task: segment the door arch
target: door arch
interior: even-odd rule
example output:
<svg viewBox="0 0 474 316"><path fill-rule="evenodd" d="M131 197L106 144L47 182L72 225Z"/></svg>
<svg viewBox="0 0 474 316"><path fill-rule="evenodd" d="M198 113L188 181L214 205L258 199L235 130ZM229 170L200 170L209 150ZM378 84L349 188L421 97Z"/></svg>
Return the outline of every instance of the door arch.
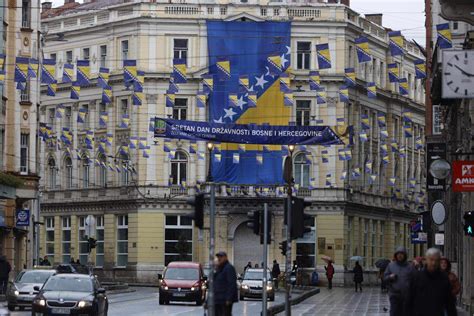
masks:
<svg viewBox="0 0 474 316"><path fill-rule="evenodd" d="M251 261L253 267L257 262L260 268L261 265L263 250L263 245L260 244L260 237L254 234L251 229L247 227L247 222L242 222L236 229L234 235L233 243L234 255L234 266L237 272L238 273L242 274L244 268L249 261Z"/></svg>

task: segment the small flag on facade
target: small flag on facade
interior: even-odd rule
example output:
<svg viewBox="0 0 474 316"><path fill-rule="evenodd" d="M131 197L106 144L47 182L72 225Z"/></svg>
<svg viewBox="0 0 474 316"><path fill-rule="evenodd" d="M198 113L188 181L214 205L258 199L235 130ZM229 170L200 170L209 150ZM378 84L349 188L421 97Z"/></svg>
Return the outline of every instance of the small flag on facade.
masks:
<svg viewBox="0 0 474 316"><path fill-rule="evenodd" d="M47 85L47 96L52 96L52 97L56 96L57 86L57 81L55 80L56 81L52 83Z"/></svg>
<svg viewBox="0 0 474 316"><path fill-rule="evenodd" d="M384 113L380 112L377 114L377 118L378 126L381 127L385 127L386 125L386 117Z"/></svg>
<svg viewBox="0 0 474 316"><path fill-rule="evenodd" d="M65 110L64 105L60 104L56 107L55 116L56 118L60 119L64 117Z"/></svg>
<svg viewBox="0 0 474 316"><path fill-rule="evenodd" d="M240 75L239 78L239 83L240 91L243 92L247 92L249 89L249 76L247 75Z"/></svg>
<svg viewBox="0 0 474 316"><path fill-rule="evenodd" d="M28 73L29 62L29 58L23 57L16 57L15 68L14 82L25 82L27 81Z"/></svg>
<svg viewBox="0 0 474 316"><path fill-rule="evenodd" d="M244 152L245 154L246 149L246 145L244 144L238 144L238 147L239 153L243 154Z"/></svg>
<svg viewBox="0 0 474 316"><path fill-rule="evenodd" d="M410 125L405 125L404 128L404 134L406 138L409 138L413 137L413 133L412 126Z"/></svg>
<svg viewBox="0 0 474 316"><path fill-rule="evenodd" d="M414 63L415 67L415 75L416 79L425 79L426 77L426 65L425 61L421 59L417 59Z"/></svg>
<svg viewBox="0 0 474 316"><path fill-rule="evenodd" d="M373 170L373 164L371 160L368 160L365 164L365 171L367 174L371 174Z"/></svg>
<svg viewBox="0 0 474 316"><path fill-rule="evenodd" d="M108 112L101 112L99 118L99 127L101 128L105 128L107 127L108 119Z"/></svg>
<svg viewBox="0 0 474 316"><path fill-rule="evenodd" d="M390 177L389 180L389 186L394 187L396 184L396 178L394 177Z"/></svg>
<svg viewBox="0 0 474 316"><path fill-rule="evenodd" d="M400 56L404 55L404 51L403 48L404 44L404 40L402 36L401 31L390 31L392 32L388 32L389 40L389 47L391 52L391 56Z"/></svg>
<svg viewBox="0 0 474 316"><path fill-rule="evenodd" d="M104 88L102 92L102 103L107 104L113 103L112 102L112 89L109 85L109 87Z"/></svg>
<svg viewBox="0 0 474 316"><path fill-rule="evenodd" d="M408 82L406 78L400 78L399 81L399 91L400 95L401 95L405 96L409 94L409 91Z"/></svg>
<svg viewBox="0 0 474 316"><path fill-rule="evenodd" d="M361 129L368 130L370 129L370 123L368 114L362 114L361 117Z"/></svg>
<svg viewBox="0 0 474 316"><path fill-rule="evenodd" d="M377 96L377 88L375 82L371 82L367 83L367 94L368 98L376 98Z"/></svg>
<svg viewBox="0 0 474 316"><path fill-rule="evenodd" d="M328 163L329 161L329 155L327 150L323 150L321 151L322 163Z"/></svg>
<svg viewBox="0 0 474 316"><path fill-rule="evenodd" d="M43 84L50 84L54 82L55 80L56 65L56 61L53 59L44 59L42 63L41 82ZM65 69L66 71L66 66Z"/></svg>
<svg viewBox="0 0 474 316"><path fill-rule="evenodd" d="M219 80L226 80L230 79L231 75L231 69L230 60L226 57L219 57L216 64L217 68L217 75Z"/></svg>
<svg viewBox="0 0 474 316"><path fill-rule="evenodd" d="M71 87L71 93L70 98L78 100L80 97L80 93L81 87L77 81L73 83Z"/></svg>
<svg viewBox="0 0 474 316"><path fill-rule="evenodd" d="M287 106L293 106L294 104L294 94L292 93L285 93L284 96L284 105Z"/></svg>
<svg viewBox="0 0 474 316"><path fill-rule="evenodd" d="M64 83L72 83L74 79L73 77L74 75L74 67L72 64L66 63L64 65L62 81Z"/></svg>
<svg viewBox="0 0 474 316"><path fill-rule="evenodd" d="M36 78L38 77L39 63L37 59L32 58L31 57L29 61L28 72L28 77L31 78Z"/></svg>
<svg viewBox="0 0 474 316"><path fill-rule="evenodd" d="M364 36L358 37L360 38L355 39L356 48L357 52L358 60L359 63L363 63L368 62L372 60L369 47L368 38Z"/></svg>
<svg viewBox="0 0 474 316"><path fill-rule="evenodd" d="M315 91L319 91L321 88L320 78L320 74L319 71L310 71L309 76L310 77L309 82L310 90Z"/></svg>
<svg viewBox="0 0 474 316"><path fill-rule="evenodd" d="M290 77L288 73L287 72L280 74L280 91L284 93L291 93L292 91L290 83Z"/></svg>
<svg viewBox="0 0 474 316"><path fill-rule="evenodd" d="M98 81L98 86L104 89L108 88L109 87L109 83L108 85L110 75L109 70L110 69L106 68L101 67L99 70Z"/></svg>
<svg viewBox="0 0 474 316"><path fill-rule="evenodd" d="M389 78L389 82L392 83L398 83L400 78L399 77L399 67L397 63L392 63L387 65Z"/></svg>
<svg viewBox="0 0 474 316"><path fill-rule="evenodd" d="M191 141L190 144L189 149L189 153L192 154L196 154L197 152L197 145L196 141Z"/></svg>
<svg viewBox="0 0 474 316"><path fill-rule="evenodd" d="M356 85L356 75L355 68L345 68L345 85L349 87L355 87Z"/></svg>
<svg viewBox="0 0 474 316"><path fill-rule="evenodd" d="M176 82L175 81L173 73L170 77L168 91L172 92L170 93L175 93L179 91L179 88Z"/></svg>
<svg viewBox="0 0 474 316"><path fill-rule="evenodd" d="M317 58L318 62L319 69L326 69L331 68L331 60L329 48L329 43L324 43L326 44L320 44L316 45Z"/></svg>
<svg viewBox="0 0 474 316"><path fill-rule="evenodd" d="M341 102L348 103L349 101L349 91L347 87L345 86L339 88L339 101Z"/></svg>
<svg viewBox="0 0 474 316"><path fill-rule="evenodd" d="M203 91L198 91L196 97L196 104L198 108L205 108L207 101L207 96L205 92Z"/></svg>
<svg viewBox="0 0 474 316"><path fill-rule="evenodd" d="M123 114L122 117L121 121L120 128L128 128L130 123L130 119L128 114Z"/></svg>
<svg viewBox="0 0 474 316"><path fill-rule="evenodd" d="M180 59L174 59L173 62L173 72L174 82L179 84L180 83L186 83L187 81L187 72L186 59L182 58L178 58Z"/></svg>
<svg viewBox="0 0 474 316"><path fill-rule="evenodd" d="M90 77L91 79L90 70L90 61L88 60L79 60L77 61L77 65L76 82L81 86L86 86L90 84Z"/></svg>
<svg viewBox="0 0 474 316"><path fill-rule="evenodd" d="M168 91L165 97L166 99L166 107L174 107L175 101L175 97L177 96L173 93L168 93Z"/></svg>
<svg viewBox="0 0 474 316"><path fill-rule="evenodd" d="M202 74L203 84L203 89L205 93L211 93L214 89L214 76L211 74L204 74L203 76Z"/></svg>
<svg viewBox="0 0 474 316"><path fill-rule="evenodd" d="M135 80L136 80L137 74L137 61L135 60L125 60L123 61L124 73L124 83L127 88L132 85Z"/></svg>
<svg viewBox="0 0 474 316"><path fill-rule="evenodd" d="M437 42L438 46L442 49L448 49L452 48L452 34L451 34L449 22L448 23L444 23L436 25L437 33Z"/></svg>
<svg viewBox="0 0 474 316"><path fill-rule="evenodd" d="M331 180L332 176L330 173L326 175L326 182L325 180L326 187L331 187L332 185Z"/></svg>
<svg viewBox="0 0 474 316"><path fill-rule="evenodd" d="M316 98L317 104L325 104L327 101L327 93L325 89L323 88L316 92Z"/></svg>

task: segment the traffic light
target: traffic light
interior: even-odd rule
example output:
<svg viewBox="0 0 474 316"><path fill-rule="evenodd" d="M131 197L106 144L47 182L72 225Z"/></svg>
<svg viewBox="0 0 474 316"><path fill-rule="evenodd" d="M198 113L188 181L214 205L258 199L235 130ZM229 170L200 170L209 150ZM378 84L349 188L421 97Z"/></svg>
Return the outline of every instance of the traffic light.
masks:
<svg viewBox="0 0 474 316"><path fill-rule="evenodd" d="M260 222L259 220L260 226L259 230L260 240L260 244L264 244L264 213L263 211L259 211L260 215ZM270 212L268 212L267 221L267 244L271 244L271 228L272 230L271 223L271 217Z"/></svg>
<svg viewBox="0 0 474 316"><path fill-rule="evenodd" d="M194 221L194 225L200 229L203 229L204 223L204 214L205 194L203 193L199 193L201 194L197 194L193 197L188 198L187 203L189 205L193 206L194 208L194 213L190 215L186 216L193 219Z"/></svg>
<svg viewBox="0 0 474 316"><path fill-rule="evenodd" d="M261 216L262 211L251 211L247 213L249 220L249 221L247 224L248 227L252 229L254 234L259 235L260 235L260 226L261 220L260 222Z"/></svg>
<svg viewBox="0 0 474 316"><path fill-rule="evenodd" d="M97 240L91 237L89 237L88 240L89 251L90 253L92 249L96 248L96 246Z"/></svg>
<svg viewBox="0 0 474 316"><path fill-rule="evenodd" d="M292 197L291 204L292 205L291 212L291 227L290 231L291 239L302 238L306 232L307 233L311 231L311 227L310 227L313 223L313 217L304 213L305 208L311 205L311 202L306 202L303 198ZM287 212L288 210L287 201L285 199L284 217L284 221L286 225Z"/></svg>
<svg viewBox="0 0 474 316"><path fill-rule="evenodd" d="M281 250L281 254L284 256L286 256L287 250L287 241L283 241L278 244L280 244L279 249Z"/></svg>
<svg viewBox="0 0 474 316"><path fill-rule="evenodd" d="M470 211L464 214L464 221L465 219L464 228L464 233L468 236L474 237L474 212Z"/></svg>

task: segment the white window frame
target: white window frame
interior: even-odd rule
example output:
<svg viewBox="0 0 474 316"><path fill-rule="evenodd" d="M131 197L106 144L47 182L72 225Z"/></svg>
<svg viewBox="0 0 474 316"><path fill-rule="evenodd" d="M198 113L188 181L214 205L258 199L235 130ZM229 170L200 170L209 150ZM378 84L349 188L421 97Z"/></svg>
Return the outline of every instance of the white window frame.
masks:
<svg viewBox="0 0 474 316"><path fill-rule="evenodd" d="M128 264L128 228L129 230L128 223L128 215L117 215L116 218L117 229L116 240L117 240L116 247L116 267L125 268ZM119 230L123 230L126 229L127 231L127 239L119 239ZM119 245L123 243L127 245L127 252L119 252L120 247ZM118 258L122 257L126 258L126 263L125 265L121 264L124 262L119 263L121 260Z"/></svg>
<svg viewBox="0 0 474 316"><path fill-rule="evenodd" d="M309 126L311 121L311 100L296 100L295 115L295 119L297 127L298 126ZM304 105L309 105L307 108L302 106ZM298 114L301 113L301 115L299 119L298 118Z"/></svg>
<svg viewBox="0 0 474 316"><path fill-rule="evenodd" d="M99 216L95 216L96 222L96 258L95 262L97 268L101 268L103 267L104 259L104 245L105 233L104 220L104 216L102 215L97 215ZM102 237L100 237L101 234L99 234L100 230L102 232ZM101 258L100 260L98 259Z"/></svg>
<svg viewBox="0 0 474 316"><path fill-rule="evenodd" d="M55 247L55 219L52 215L51 217L46 217L44 218L45 226L45 255L47 256L51 263L54 263L54 259L55 253L54 249ZM53 252L49 251L48 252L49 247L52 247ZM52 239L49 238L50 232L52 232Z"/></svg>
<svg viewBox="0 0 474 316"><path fill-rule="evenodd" d="M120 48L121 50L121 54L122 60L126 60L129 59L130 55L129 50L129 40L121 40L121 44Z"/></svg>
<svg viewBox="0 0 474 316"><path fill-rule="evenodd" d="M71 232L71 217L69 216L64 216L62 217L61 218L61 245L62 263L68 263L70 262L72 253L71 252L71 243L72 239ZM69 240L66 240L64 235L68 230L69 232ZM69 251L67 254L65 251L65 247L68 243L69 245Z"/></svg>
<svg viewBox="0 0 474 316"><path fill-rule="evenodd" d="M82 155L81 161L82 167L81 165L82 179L82 188L89 188L90 186L90 163L88 162L88 158L84 155L83 157Z"/></svg>
<svg viewBox="0 0 474 316"><path fill-rule="evenodd" d="M57 177L57 168L55 159L52 157L51 156L48 160L49 175L48 180L49 189L54 190L56 189Z"/></svg>
<svg viewBox="0 0 474 316"><path fill-rule="evenodd" d="M73 52L74 51L70 50L65 52L66 56L65 60L66 58L66 63L71 64L73 63Z"/></svg>
<svg viewBox="0 0 474 316"><path fill-rule="evenodd" d="M190 40L187 38L173 38L173 58L184 59L186 60L186 64L188 64L189 53L190 49ZM185 41L186 45L185 47L177 47L176 45L176 41Z"/></svg>
<svg viewBox="0 0 474 316"><path fill-rule="evenodd" d="M85 238L86 234L86 216L79 216L77 217L78 223L78 256L81 264L86 265L87 265L88 257L88 240L89 239ZM81 246L85 246L84 245L86 246L86 252L82 252ZM84 237L84 239L81 239L81 238L82 233Z"/></svg>
<svg viewBox="0 0 474 316"><path fill-rule="evenodd" d="M20 145L21 143L20 150L20 174L24 175L28 174L29 170L29 152L30 134L26 133L21 133L21 140Z"/></svg>
<svg viewBox="0 0 474 316"><path fill-rule="evenodd" d="M311 175L311 166L306 161L306 156L304 153L300 152L294 156L293 164L294 174L294 178L295 184L297 184L302 188L308 188L309 186L310 179ZM298 160L301 156L304 161L302 161Z"/></svg>
<svg viewBox="0 0 474 316"><path fill-rule="evenodd" d="M100 67L107 67L107 46L105 43L104 45L100 45L99 48L100 59L99 63Z"/></svg>
<svg viewBox="0 0 474 316"><path fill-rule="evenodd" d="M188 164L189 162L189 158L187 154L183 151L181 150L177 150L174 158L170 160L170 176L173 178L172 183L174 185L180 185L183 181L183 172L184 174L184 181L188 182L187 181L189 173L189 168ZM176 177L173 176L173 171L174 165L178 165L176 167ZM185 158L177 157L182 154ZM183 170L183 164L184 165L184 169L186 170Z"/></svg>
<svg viewBox="0 0 474 316"><path fill-rule="evenodd" d="M72 158L70 157L66 157L64 161L65 169L65 185L66 189L71 189L73 186L73 165Z"/></svg>
<svg viewBox="0 0 474 316"><path fill-rule="evenodd" d="M83 60L90 60L90 48L88 47L84 48L82 50L82 56Z"/></svg>
<svg viewBox="0 0 474 316"><path fill-rule="evenodd" d="M384 237L385 229L385 223L384 221L380 221L379 238L379 257L383 258L384 257L384 253L385 235Z"/></svg>
<svg viewBox="0 0 474 316"><path fill-rule="evenodd" d="M186 98L177 98L176 97L175 102L173 109L173 119L178 120L185 120L189 117L187 117L188 113L188 99ZM184 99L184 104L178 104L183 101Z"/></svg>
<svg viewBox="0 0 474 316"><path fill-rule="evenodd" d="M307 70L311 69L312 58L311 57L311 49L312 45L311 41L297 41L296 46L297 50L296 55L296 69L301 70ZM300 43L303 44L308 44L309 42L309 51L307 50L299 50L298 46ZM301 58L301 65L298 65L298 59ZM309 63L308 65L306 64Z"/></svg>
<svg viewBox="0 0 474 316"><path fill-rule="evenodd" d="M374 264L377 258L377 234L377 230L378 222L374 220L372 220L371 231L371 265L375 265Z"/></svg>
<svg viewBox="0 0 474 316"><path fill-rule="evenodd" d="M194 236L194 231L192 220L189 225L181 224L182 218L182 217L183 216L170 214L165 216L165 238L164 243L171 243L169 242L177 243L178 241L179 240L171 239L166 239L166 229L174 229L187 230L191 230L191 239L186 241L191 243L191 261L193 257L194 259L194 248L193 246L194 244L192 236ZM166 217L172 217L176 216L177 218L177 224L175 225L167 224ZM165 264L167 259L165 258L168 256L174 256L178 255L177 253L167 252L166 251L166 245L165 247L165 254L164 252L165 260Z"/></svg>

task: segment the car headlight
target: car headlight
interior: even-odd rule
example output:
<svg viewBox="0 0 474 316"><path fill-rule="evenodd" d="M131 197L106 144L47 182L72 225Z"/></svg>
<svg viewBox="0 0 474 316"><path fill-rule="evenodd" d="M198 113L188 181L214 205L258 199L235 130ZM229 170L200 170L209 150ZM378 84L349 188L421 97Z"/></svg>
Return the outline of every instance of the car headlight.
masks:
<svg viewBox="0 0 474 316"><path fill-rule="evenodd" d="M79 301L78 306L79 308L83 308L89 306L93 305L92 304L92 302L88 301Z"/></svg>
<svg viewBox="0 0 474 316"><path fill-rule="evenodd" d="M41 306L45 306L46 305L46 301L43 299L37 299L33 302L36 304Z"/></svg>
<svg viewBox="0 0 474 316"><path fill-rule="evenodd" d="M191 287L190 289L191 291L195 291L197 289L195 287Z"/></svg>
<svg viewBox="0 0 474 316"><path fill-rule="evenodd" d="M168 286L164 285L166 286L162 286L162 287L164 290L168 290Z"/></svg>
<svg viewBox="0 0 474 316"><path fill-rule="evenodd" d="M19 296L19 291L17 290L15 290L14 293L15 296Z"/></svg>
<svg viewBox="0 0 474 316"><path fill-rule="evenodd" d="M271 285L267 285L266 289L268 290L266 291L271 291L273 289Z"/></svg>
<svg viewBox="0 0 474 316"><path fill-rule="evenodd" d="M248 289L249 288L248 285L244 284L245 285L242 285L243 290L244 289Z"/></svg>

